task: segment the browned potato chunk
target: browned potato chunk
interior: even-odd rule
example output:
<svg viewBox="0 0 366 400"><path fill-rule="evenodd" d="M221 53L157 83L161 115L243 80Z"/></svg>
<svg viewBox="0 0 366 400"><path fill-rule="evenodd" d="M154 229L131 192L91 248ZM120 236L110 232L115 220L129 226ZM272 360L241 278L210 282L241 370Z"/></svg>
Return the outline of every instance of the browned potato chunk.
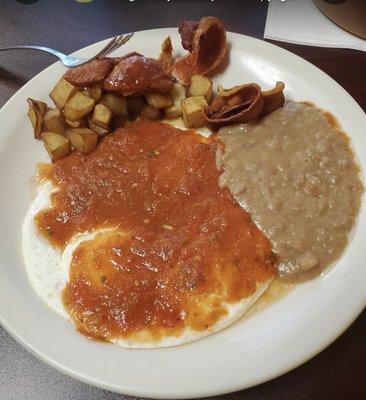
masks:
<svg viewBox="0 0 366 400"><path fill-rule="evenodd" d="M205 119L204 108L208 105L204 96L192 96L194 97L189 97L183 100L182 103L183 121L184 119L185 125L189 128L197 128L202 127L205 123Z"/></svg>
<svg viewBox="0 0 366 400"><path fill-rule="evenodd" d="M108 107L114 114L119 115L126 115L127 117L127 101L125 97L119 96L113 93L104 93L101 98L100 103Z"/></svg>
<svg viewBox="0 0 366 400"><path fill-rule="evenodd" d="M79 120L88 114L93 110L95 104L95 100L79 91L77 91L74 95L66 104L64 108L64 112L65 118L70 119L68 120L74 121Z"/></svg>
<svg viewBox="0 0 366 400"><path fill-rule="evenodd" d="M90 129L94 131L96 133L101 137L106 135L106 134L110 132L109 129L106 129L95 124L93 122L91 118L89 118L87 122Z"/></svg>
<svg viewBox="0 0 366 400"><path fill-rule="evenodd" d="M180 128L186 128L186 126L182 118L178 118L174 119L167 119L160 121L166 123L173 126Z"/></svg>
<svg viewBox="0 0 366 400"><path fill-rule="evenodd" d="M145 104L142 109L141 112L140 116L142 120L157 120L161 119L162 114L160 109L157 109L153 107L149 104Z"/></svg>
<svg viewBox="0 0 366 400"><path fill-rule="evenodd" d="M182 100L186 98L186 87L179 83L175 83L172 90L171 89L170 95L172 99L173 104L170 106L164 109L166 119L173 119L180 118L182 115L182 109L181 104Z"/></svg>
<svg viewBox="0 0 366 400"><path fill-rule="evenodd" d="M92 120L93 123L105 129L108 129L113 115L112 111L106 106L102 104L97 104L94 109Z"/></svg>
<svg viewBox="0 0 366 400"><path fill-rule="evenodd" d="M131 122L130 118L128 116L114 115L111 122L111 127L113 130L124 127L130 124Z"/></svg>
<svg viewBox="0 0 366 400"><path fill-rule="evenodd" d="M43 132L41 135L45 146L53 162L65 157L71 153L71 148L69 140L65 136L52 132Z"/></svg>
<svg viewBox="0 0 366 400"><path fill-rule="evenodd" d="M172 104L172 100L169 94L148 93L145 96L147 101L150 105L156 109L166 108Z"/></svg>
<svg viewBox="0 0 366 400"><path fill-rule="evenodd" d="M65 123L64 118L61 111L59 109L55 108L56 109L51 109L49 110L45 113L42 128L43 131L47 131L57 133L63 135L65 132Z"/></svg>
<svg viewBox="0 0 366 400"><path fill-rule="evenodd" d="M146 103L146 99L142 96L138 96L140 97L128 97L127 100L127 108L128 114L131 118L135 119L140 113L142 109L142 108Z"/></svg>
<svg viewBox="0 0 366 400"><path fill-rule="evenodd" d="M73 129L69 129L66 134L73 148L81 153L86 154L92 152L96 148L98 139L98 134L92 130L88 128L77 128Z"/></svg>
<svg viewBox="0 0 366 400"><path fill-rule="evenodd" d="M50 96L52 100L58 109L63 109L68 100L73 96L77 89L76 87L71 84L63 77L58 81L58 82L52 91L51 90Z"/></svg>
<svg viewBox="0 0 366 400"><path fill-rule="evenodd" d="M39 139L41 134L43 121L44 119L44 115L47 109L47 104L41 101L37 101L30 98L28 98L27 101L29 105L28 114L28 116L32 124L34 132L34 138Z"/></svg>
<svg viewBox="0 0 366 400"><path fill-rule="evenodd" d="M92 98L97 102L101 99L103 90L102 84L95 84L91 86L90 86L85 89L85 94Z"/></svg>
<svg viewBox="0 0 366 400"><path fill-rule="evenodd" d="M207 101L210 101L212 94L212 81L208 78L206 76L197 74L192 76L190 85L188 89L188 96L204 96Z"/></svg>
<svg viewBox="0 0 366 400"><path fill-rule="evenodd" d="M85 117L79 120L73 121L65 118L65 122L68 127L73 128L79 128L86 127L87 125L87 121Z"/></svg>

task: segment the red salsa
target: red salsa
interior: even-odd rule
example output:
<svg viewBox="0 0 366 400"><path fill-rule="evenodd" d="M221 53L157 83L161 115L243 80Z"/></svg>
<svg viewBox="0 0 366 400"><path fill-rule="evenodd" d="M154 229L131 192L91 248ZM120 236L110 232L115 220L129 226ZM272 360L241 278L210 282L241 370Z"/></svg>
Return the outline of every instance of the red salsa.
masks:
<svg viewBox="0 0 366 400"><path fill-rule="evenodd" d="M52 181L59 190L52 195L52 207L39 213L35 219L41 233L54 245L62 249L74 235L101 230L96 236L83 242L74 252L70 268L70 279L63 293L63 302L80 332L95 339L108 340L119 338L129 338L137 340L156 340L171 335L179 335L185 327L200 331L210 328L227 313L225 305L247 297L255 291L257 285L273 276L275 258L269 242L251 220L250 215L237 204L228 190L219 187L218 180L220 174L215 165L215 153L220 143L214 139L206 139L190 130L184 131L162 123L138 122L127 128L121 129L105 137L93 153L84 155L74 152L69 156L40 170L41 177Z"/></svg>

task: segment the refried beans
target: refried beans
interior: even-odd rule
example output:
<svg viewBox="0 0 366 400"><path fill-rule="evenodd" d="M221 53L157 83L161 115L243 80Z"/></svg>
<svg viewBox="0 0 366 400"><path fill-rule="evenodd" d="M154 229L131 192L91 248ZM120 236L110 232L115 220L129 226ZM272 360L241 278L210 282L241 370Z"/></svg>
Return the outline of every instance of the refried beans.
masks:
<svg viewBox="0 0 366 400"><path fill-rule="evenodd" d="M347 245L348 237L359 211L363 187L360 176L360 171L350 147L348 137L337 128L326 113L310 104L304 103L288 102L285 106L257 122L226 127L221 129L218 134L219 139L225 144L225 151L218 150L216 155L217 167L224 170L219 179L220 186L229 188L238 202L251 214L253 220L268 238L280 259L278 266L278 274L281 278L297 280L314 276L339 257Z"/></svg>

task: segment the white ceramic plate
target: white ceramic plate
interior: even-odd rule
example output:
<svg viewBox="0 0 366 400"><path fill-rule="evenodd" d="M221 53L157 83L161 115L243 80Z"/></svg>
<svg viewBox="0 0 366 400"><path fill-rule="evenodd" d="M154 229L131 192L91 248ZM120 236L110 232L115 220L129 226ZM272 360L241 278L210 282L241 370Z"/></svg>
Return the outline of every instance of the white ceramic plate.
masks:
<svg viewBox="0 0 366 400"><path fill-rule="evenodd" d="M52 366L71 376L101 388L132 395L160 398L186 398L221 394L246 388L283 374L314 356L339 336L361 312L366 302L364 252L366 244L366 213L364 204L351 243L340 261L324 275L310 282L298 286L288 295L264 311L219 333L193 343L179 347L155 350L127 350L111 345L89 341L75 332L74 327L61 319L41 303L29 283L24 267L21 250L21 225L31 199L30 180L37 162L48 159L42 145L33 139L31 127L26 115L28 97L49 101L48 94L65 69L57 62L39 74L14 95L0 112L0 182L1 186L0 207L0 321L9 332L30 351ZM345 131L350 135L361 166L366 170L366 116L354 100L334 81L323 72L295 55L265 42L237 34L228 34L231 47L229 67L215 81L228 86L245 82L257 82L265 88L272 87L277 79L286 82L286 98L312 101L336 115ZM149 56L158 56L161 41L170 34L176 48L180 48L177 29L160 29L138 33L117 55L134 50ZM80 56L90 56L105 44L101 42L76 52Z"/></svg>

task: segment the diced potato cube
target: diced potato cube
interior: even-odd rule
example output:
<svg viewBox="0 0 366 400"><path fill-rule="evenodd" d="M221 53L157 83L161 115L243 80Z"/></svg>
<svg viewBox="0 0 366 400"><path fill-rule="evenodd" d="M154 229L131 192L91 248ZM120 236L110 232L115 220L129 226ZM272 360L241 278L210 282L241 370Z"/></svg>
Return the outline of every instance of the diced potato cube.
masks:
<svg viewBox="0 0 366 400"><path fill-rule="evenodd" d="M141 112L140 116L142 120L157 120L161 119L162 114L160 109L157 109L153 107L149 104L145 104L142 109Z"/></svg>
<svg viewBox="0 0 366 400"><path fill-rule="evenodd" d="M212 130L206 126L204 126L200 128L197 128L197 132L198 132L207 139L213 132L213 130Z"/></svg>
<svg viewBox="0 0 366 400"><path fill-rule="evenodd" d="M96 148L98 140L98 134L92 130L88 128L76 128L72 129L69 129L66 134L73 148L81 153L86 154L92 152Z"/></svg>
<svg viewBox="0 0 366 400"><path fill-rule="evenodd" d="M110 130L108 129L106 129L95 124L93 122L91 118L89 118L87 122L90 129L92 130L96 133L101 137L106 135L106 134L110 132Z"/></svg>
<svg viewBox="0 0 366 400"><path fill-rule="evenodd" d="M192 96L194 97L189 97L183 100L182 103L183 121L184 119L185 125L189 128L198 128L204 126L206 121L205 119L204 108L208 105L204 96Z"/></svg>
<svg viewBox="0 0 366 400"><path fill-rule="evenodd" d="M103 90L103 88L101 84L95 84L91 86L90 86L85 89L85 94L92 98L97 102L101 99Z"/></svg>
<svg viewBox="0 0 366 400"><path fill-rule="evenodd" d="M142 96L138 96L140 97L128 97L127 100L127 105L128 115L133 119L134 119L139 115L141 111L143 106L146 104L146 99Z"/></svg>
<svg viewBox="0 0 366 400"><path fill-rule="evenodd" d="M77 88L70 83L63 77L58 81L58 82L52 91L51 90L50 96L52 100L58 109L63 109L68 100L73 96L77 89Z"/></svg>
<svg viewBox="0 0 366 400"><path fill-rule="evenodd" d="M47 104L41 101L37 101L30 98L28 98L27 101L29 105L28 114L28 116L32 124L34 132L34 138L39 139L41 134L42 126L44 118L44 115L47 109Z"/></svg>
<svg viewBox="0 0 366 400"><path fill-rule="evenodd" d="M108 107L114 114L119 115L127 115L127 101L125 97L119 96L113 93L104 93L101 98L99 103L104 105Z"/></svg>
<svg viewBox="0 0 366 400"><path fill-rule="evenodd" d="M172 90L171 89L170 95L172 99L173 104L170 106L164 109L166 119L173 119L180 118L182 115L182 109L181 104L182 100L186 98L186 87L179 83L175 83Z"/></svg>
<svg viewBox="0 0 366 400"><path fill-rule="evenodd" d="M71 128L79 128L86 127L87 125L87 121L85 117L79 120L73 121L70 120L65 118L65 124Z"/></svg>
<svg viewBox="0 0 366 400"><path fill-rule="evenodd" d="M93 123L105 129L108 129L113 115L112 111L106 106L102 104L97 104L94 109L92 120Z"/></svg>
<svg viewBox="0 0 366 400"><path fill-rule="evenodd" d="M156 109L166 108L172 104L172 100L169 94L148 93L145 96L147 101L150 105Z"/></svg>
<svg viewBox="0 0 366 400"><path fill-rule="evenodd" d="M43 132L44 131L54 132L63 135L65 132L65 123L64 118L61 111L59 109L55 108L56 109L51 109L49 110L45 113L42 128Z"/></svg>
<svg viewBox="0 0 366 400"><path fill-rule="evenodd" d="M125 123L124 127L127 127L134 123L136 121L138 121L142 119L139 117L137 117L136 120L132 121L128 119Z"/></svg>
<svg viewBox="0 0 366 400"><path fill-rule="evenodd" d="M115 130L116 129L124 127L131 123L131 121L129 117L128 116L114 115L111 122L111 129Z"/></svg>
<svg viewBox="0 0 366 400"><path fill-rule="evenodd" d="M65 118L70 119L68 120L74 121L79 120L88 114L92 111L95 105L95 100L79 91L77 91L66 104L64 108L64 112Z"/></svg>
<svg viewBox="0 0 366 400"><path fill-rule="evenodd" d="M186 128L186 126L182 118L178 118L174 119L167 119L160 121L166 123L175 127L182 128Z"/></svg>
<svg viewBox="0 0 366 400"><path fill-rule="evenodd" d="M198 74L192 76L190 85L188 89L188 96L204 96L207 101L211 101L210 100L212 96L212 82L210 79L203 75Z"/></svg>
<svg viewBox="0 0 366 400"><path fill-rule="evenodd" d="M69 140L65 136L52 132L42 132L41 136L45 146L53 162L65 157L71 153L71 148Z"/></svg>

